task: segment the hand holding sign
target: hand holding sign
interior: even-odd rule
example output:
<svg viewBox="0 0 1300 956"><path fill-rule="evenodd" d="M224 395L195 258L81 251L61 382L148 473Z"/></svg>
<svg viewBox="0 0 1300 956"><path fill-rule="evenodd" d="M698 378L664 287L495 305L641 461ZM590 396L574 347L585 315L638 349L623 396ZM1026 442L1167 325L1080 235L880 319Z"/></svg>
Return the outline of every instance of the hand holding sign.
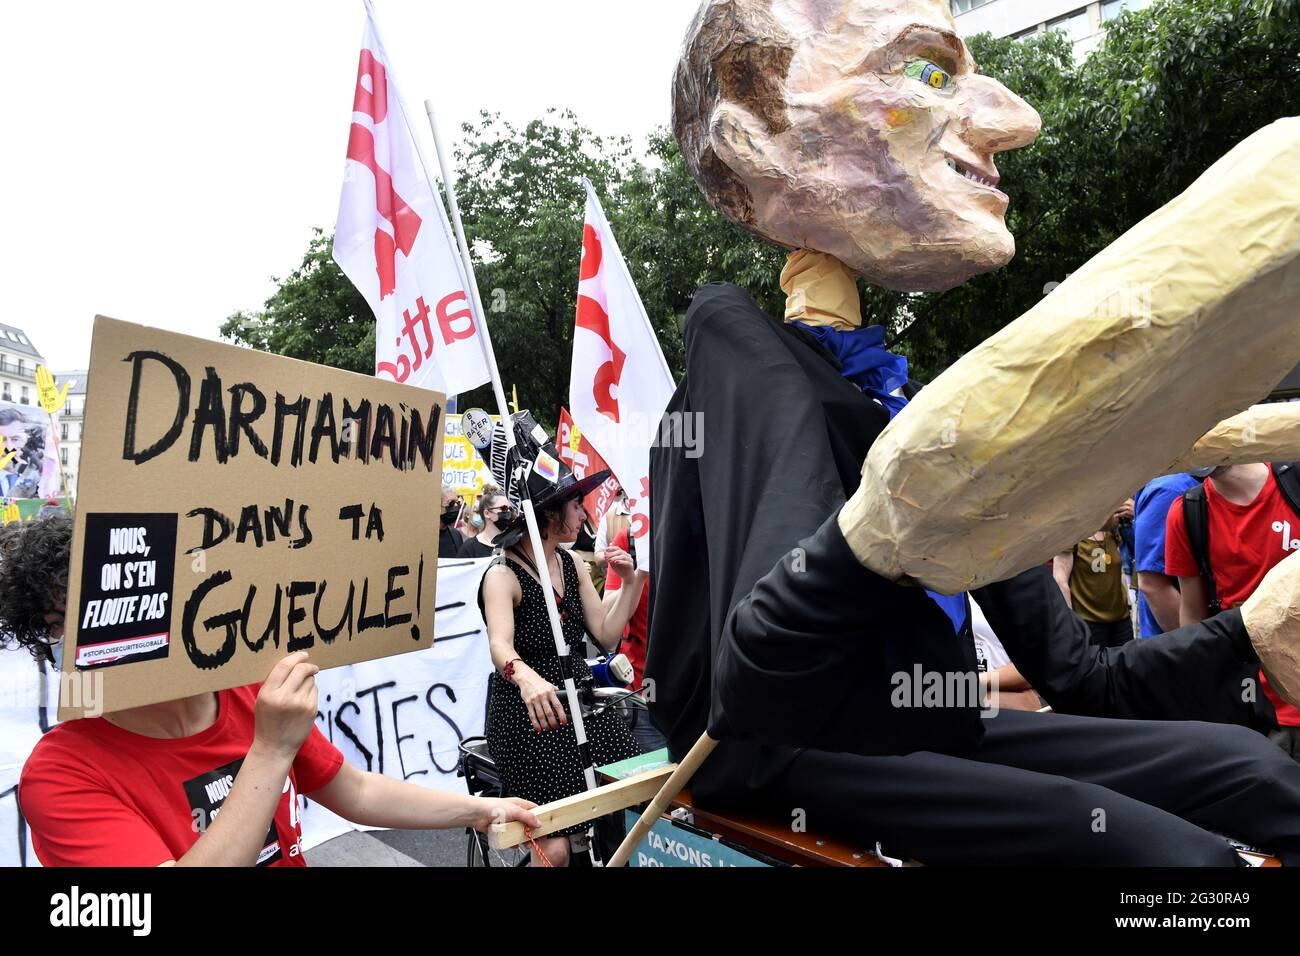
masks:
<svg viewBox="0 0 1300 956"><path fill-rule="evenodd" d="M36 371L36 382L41 408L51 415L56 414L61 411L65 404L72 382L65 382L61 391L59 389L50 370L43 365L38 365Z"/></svg>
<svg viewBox="0 0 1300 956"><path fill-rule="evenodd" d="M317 704L317 691L315 679L320 667L309 662L307 652L298 651L288 655L275 665L260 688L255 707L255 733L254 746L261 745L277 756L292 760L306 740L315 724Z"/></svg>

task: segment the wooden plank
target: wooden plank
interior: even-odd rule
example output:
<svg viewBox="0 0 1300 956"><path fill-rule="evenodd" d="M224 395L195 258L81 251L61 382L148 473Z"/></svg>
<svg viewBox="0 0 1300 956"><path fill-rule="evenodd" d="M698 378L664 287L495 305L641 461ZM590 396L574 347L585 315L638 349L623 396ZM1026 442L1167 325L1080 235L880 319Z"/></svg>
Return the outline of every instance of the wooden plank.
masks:
<svg viewBox="0 0 1300 956"><path fill-rule="evenodd" d="M669 764L643 773L538 807L533 811L542 824L540 829L532 831L531 836L535 839L650 800L676 768L677 764ZM495 849L504 849L528 842L523 825L517 822L493 824L488 831L489 845Z"/></svg>
<svg viewBox="0 0 1300 956"><path fill-rule="evenodd" d="M701 810L693 806L689 792L683 790L674 802L674 806L690 809L696 826L712 832L736 845L750 848L787 863L800 866L871 867L889 867L870 850L853 846L838 840L811 833L800 833L792 831L788 821L777 821L730 813L723 815Z"/></svg>
<svg viewBox="0 0 1300 956"><path fill-rule="evenodd" d="M813 834L793 832L787 822L768 820L742 814L717 814L694 807L689 789L684 788L674 797L671 807L690 810L697 827L710 831L738 846L752 849L789 864L803 866L889 867L870 850L855 847L841 841ZM606 780L614 779L603 767L597 771Z"/></svg>

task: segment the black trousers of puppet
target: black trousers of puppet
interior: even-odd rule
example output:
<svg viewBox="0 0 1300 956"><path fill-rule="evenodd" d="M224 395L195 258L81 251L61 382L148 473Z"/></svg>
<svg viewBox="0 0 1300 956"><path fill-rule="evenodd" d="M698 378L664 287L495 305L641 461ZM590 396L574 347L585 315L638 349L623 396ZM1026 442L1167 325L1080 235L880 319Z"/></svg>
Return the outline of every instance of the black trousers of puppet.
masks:
<svg viewBox="0 0 1300 956"><path fill-rule="evenodd" d="M710 773L707 761L693 784L695 801L703 808L750 810L783 820L806 819L807 832L836 837L871 850L879 841L885 853L933 865L1018 865L1231 866L1240 862L1221 834L1273 851L1289 865L1300 865L1300 766L1259 733L1240 726L1184 721L1141 721L1004 711L989 720L979 748L966 758L923 752L894 757L871 757L803 750L781 775L759 790L741 791Z"/></svg>
<svg viewBox="0 0 1300 956"><path fill-rule="evenodd" d="M734 802L789 821L801 809L809 831L831 834L869 849L879 840L886 853L930 864L1233 865L1238 860L1225 835L1276 854L1290 865L1300 865L1300 765L1261 732L1276 725L1270 707L1250 691L1259 666L1237 610L1160 637L1102 649L1088 643L1086 627L1066 608L1045 567L979 590L975 595L1024 676L1062 714L1008 711L973 718L984 730L968 743L937 750L898 746L904 756L864 754L851 735L859 728L903 738L930 721L961 728L955 708L915 706L872 689L870 674L906 668L875 664L873 642L836 640L835 621L853 618L853 604L874 578L854 565L833 520L816 533L801 543L804 571L786 559L761 580L728 621L729 646L719 661L725 675L742 666L749 681L771 681L766 707L740 694L721 695L735 704L720 721L767 722L764 736L770 741L782 731L765 713L786 706L775 691L791 675L759 669L766 661L794 659L784 648L797 642L860 678L837 710L829 688L825 696L827 720L817 735L831 743L802 749L726 740L702 767L692 791L702 807ZM914 600L907 617L919 620L929 609ZM928 645L919 639L906 645L911 653L924 654Z"/></svg>

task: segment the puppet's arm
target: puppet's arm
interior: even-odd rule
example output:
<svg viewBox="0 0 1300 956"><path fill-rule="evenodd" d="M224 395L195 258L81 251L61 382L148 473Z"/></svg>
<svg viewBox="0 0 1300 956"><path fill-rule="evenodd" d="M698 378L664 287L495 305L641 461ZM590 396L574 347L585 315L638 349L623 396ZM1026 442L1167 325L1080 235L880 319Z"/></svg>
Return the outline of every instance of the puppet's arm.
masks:
<svg viewBox="0 0 1300 956"><path fill-rule="evenodd" d="M1108 648L1091 645L1086 624L1068 609L1050 573L1041 566L975 592L975 596L1010 657L1037 692L1055 711L1102 717L1197 720L1240 724L1266 731L1276 726L1275 714L1257 686L1259 664L1239 611L1233 610L1162 635Z"/></svg>

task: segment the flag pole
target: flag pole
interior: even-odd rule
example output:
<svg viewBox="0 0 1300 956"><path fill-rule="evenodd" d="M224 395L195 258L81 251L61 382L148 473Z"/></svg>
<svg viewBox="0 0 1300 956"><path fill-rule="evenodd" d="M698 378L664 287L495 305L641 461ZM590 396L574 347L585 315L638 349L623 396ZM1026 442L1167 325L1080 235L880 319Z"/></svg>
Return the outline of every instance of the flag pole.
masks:
<svg viewBox="0 0 1300 956"><path fill-rule="evenodd" d="M425 106L433 136L437 156L470 295L470 304L505 434L507 449L515 447L514 430L483 311L481 299L461 220L453 184L430 101L426 99ZM575 684L572 677L567 643L564 639L548 565L544 558L535 512L531 500L523 498L523 508L557 651L565 679L565 689L577 741L584 763L584 778L587 789L595 789L596 781ZM397 90L398 105L431 190L435 188L430 166L410 120L410 115L401 96L392 60L384 49L379 21L371 0L362 0L373 27L382 58Z"/></svg>
<svg viewBox="0 0 1300 956"><path fill-rule="evenodd" d="M70 516L74 514L71 494L69 487L58 438L55 428L53 413L47 412L50 424L51 435L59 465L64 501L64 506Z"/></svg>
<svg viewBox="0 0 1300 956"><path fill-rule="evenodd" d="M515 446L514 430L490 336L484 316L481 298L466 239L455 191L453 174L448 166L431 99L426 99L424 105L431 129L453 226L468 282L481 345L491 377L494 395L504 427L508 450ZM542 590L562 672L576 739L584 766L584 781L588 791L596 788L595 774L569 658L569 647L564 638L548 564L545 557L533 502L525 495L522 504L535 564L541 578Z"/></svg>

